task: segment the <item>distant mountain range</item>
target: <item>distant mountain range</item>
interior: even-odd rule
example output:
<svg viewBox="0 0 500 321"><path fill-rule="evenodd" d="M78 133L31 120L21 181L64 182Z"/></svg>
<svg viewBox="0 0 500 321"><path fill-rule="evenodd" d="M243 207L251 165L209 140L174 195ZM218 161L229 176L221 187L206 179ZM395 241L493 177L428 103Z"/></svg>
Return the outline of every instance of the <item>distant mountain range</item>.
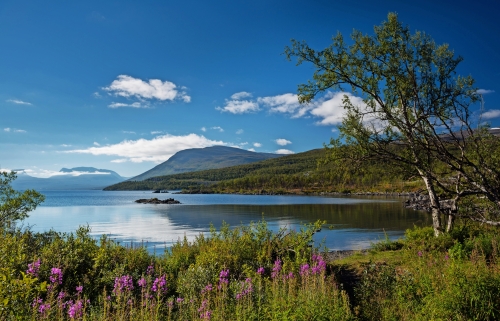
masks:
<svg viewBox="0 0 500 321"><path fill-rule="evenodd" d="M211 169L216 169L233 166L246 164L283 156L278 154L262 153L253 152L237 148L222 146L212 146L212 147L189 149L183 150L176 153L166 161L149 170L144 173L130 179L130 181L141 181L153 177L199 171Z"/></svg>
<svg viewBox="0 0 500 321"><path fill-rule="evenodd" d="M62 174L53 176L46 178L39 178L30 176L23 172L18 172L16 180L12 182L13 189L20 190L33 189L41 191L46 190L85 190L102 189L107 186L121 182L128 178L123 177L111 170L103 169L99 169L91 167L77 167L72 169L62 168L59 172Z"/></svg>

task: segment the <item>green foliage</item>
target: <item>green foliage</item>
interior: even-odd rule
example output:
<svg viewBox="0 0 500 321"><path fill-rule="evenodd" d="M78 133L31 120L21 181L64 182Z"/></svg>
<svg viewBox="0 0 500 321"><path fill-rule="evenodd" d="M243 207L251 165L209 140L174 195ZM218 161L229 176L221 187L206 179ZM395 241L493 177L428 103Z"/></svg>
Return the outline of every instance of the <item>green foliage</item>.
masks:
<svg viewBox="0 0 500 321"><path fill-rule="evenodd" d="M149 190L182 189L187 193L239 193L262 194L301 194L325 192L398 192L418 190L421 186L410 181L405 181L403 176L383 164L372 163L359 167L345 167L319 161L327 158L328 154L327 149L318 149L305 152L249 164L218 169L155 177L142 181L126 181L106 188L105 190Z"/></svg>
<svg viewBox="0 0 500 321"><path fill-rule="evenodd" d="M28 217L28 213L36 208L45 199L43 195L33 190L27 190L22 193L14 190L11 186L11 182L16 179L15 172L8 173L6 172L0 172L0 227L7 226L11 226L15 221L24 219L24 218Z"/></svg>

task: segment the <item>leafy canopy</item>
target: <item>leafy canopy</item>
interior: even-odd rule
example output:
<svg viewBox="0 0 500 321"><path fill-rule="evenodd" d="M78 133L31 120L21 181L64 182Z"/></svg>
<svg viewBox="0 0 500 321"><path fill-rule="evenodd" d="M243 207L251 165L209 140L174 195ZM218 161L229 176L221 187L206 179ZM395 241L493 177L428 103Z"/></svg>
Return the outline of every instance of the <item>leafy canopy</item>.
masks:
<svg viewBox="0 0 500 321"><path fill-rule="evenodd" d="M30 211L34 210L37 206L45 200L45 196L33 190L27 190L22 193L14 190L11 185L11 182L17 178L15 172L0 172L0 227L8 227L15 221L25 219Z"/></svg>

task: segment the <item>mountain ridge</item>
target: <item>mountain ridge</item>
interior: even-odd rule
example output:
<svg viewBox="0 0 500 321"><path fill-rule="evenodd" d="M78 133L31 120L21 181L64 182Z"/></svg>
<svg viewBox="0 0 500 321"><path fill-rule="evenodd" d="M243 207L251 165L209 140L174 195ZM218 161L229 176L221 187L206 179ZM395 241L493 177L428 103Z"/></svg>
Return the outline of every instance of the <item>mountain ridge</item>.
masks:
<svg viewBox="0 0 500 321"><path fill-rule="evenodd" d="M31 176L25 173L18 173L17 178L12 184L13 188L19 190L33 189L42 191L45 190L98 190L110 185L119 183L126 180L127 178L121 176L117 173L111 170L103 169L99 169L92 167L76 167L71 169L63 168L58 172L65 174L60 175L56 175L46 178L40 178ZM70 173L75 173L78 175L73 175Z"/></svg>
<svg viewBox="0 0 500 321"><path fill-rule="evenodd" d="M129 181L142 181L152 177L179 174L189 172L194 172L212 169L216 169L251 163L273 158L281 157L284 155L268 153L258 153L238 148L223 146L211 146L211 147L187 149L178 152L164 162L141 174L129 179Z"/></svg>

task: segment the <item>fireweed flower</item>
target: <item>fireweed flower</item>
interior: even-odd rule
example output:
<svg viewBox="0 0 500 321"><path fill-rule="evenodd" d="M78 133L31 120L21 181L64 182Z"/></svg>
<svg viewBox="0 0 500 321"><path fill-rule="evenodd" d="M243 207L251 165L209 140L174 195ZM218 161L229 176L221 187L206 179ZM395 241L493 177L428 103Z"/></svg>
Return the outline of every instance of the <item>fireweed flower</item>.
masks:
<svg viewBox="0 0 500 321"><path fill-rule="evenodd" d="M38 310L40 314L45 314L46 311L50 309L51 305L49 304L42 304L40 305Z"/></svg>
<svg viewBox="0 0 500 321"><path fill-rule="evenodd" d="M59 293L57 297L58 302L59 301L63 300L66 295L66 293L62 291L60 292Z"/></svg>
<svg viewBox="0 0 500 321"><path fill-rule="evenodd" d="M43 300L40 298L38 297L34 299L33 302L31 306L34 307L38 306L38 305L43 303Z"/></svg>
<svg viewBox="0 0 500 321"><path fill-rule="evenodd" d="M153 274L154 272L154 267L151 265L149 265L147 269L147 270L146 274L149 275Z"/></svg>
<svg viewBox="0 0 500 321"><path fill-rule="evenodd" d="M28 264L28 270L26 270L26 274L30 275L34 277L38 277L39 270L41 263L40 259L38 259L38 260L30 264Z"/></svg>
<svg viewBox="0 0 500 321"><path fill-rule="evenodd" d="M321 255L313 255L312 259L314 263L313 262L313 266L311 269L312 274L319 274L325 271L326 269L326 263Z"/></svg>
<svg viewBox="0 0 500 321"><path fill-rule="evenodd" d="M229 283L228 279L229 273L229 269L225 270L223 270L220 272L219 279L219 284L218 288L221 289L224 283L225 284L227 285Z"/></svg>
<svg viewBox="0 0 500 321"><path fill-rule="evenodd" d="M77 286L76 288L77 294L80 294L83 290L83 286L79 285L81 286Z"/></svg>
<svg viewBox="0 0 500 321"><path fill-rule="evenodd" d="M277 259L274 264L271 275L272 278L274 278L278 276L282 268L281 263L282 263L280 259Z"/></svg>
<svg viewBox="0 0 500 321"><path fill-rule="evenodd" d="M422 257L423 254L422 251L418 251L418 256L421 257Z"/></svg>
<svg viewBox="0 0 500 321"><path fill-rule="evenodd" d="M68 310L68 314L71 319L73 319L81 317L82 315L83 306L82 301L78 300L75 304L71 304Z"/></svg>
<svg viewBox="0 0 500 321"><path fill-rule="evenodd" d="M213 290L213 288L212 284L207 284L209 285L205 286L205 288L201 290L201 294L203 294L207 292L209 292Z"/></svg>
<svg viewBox="0 0 500 321"><path fill-rule="evenodd" d="M258 268L256 273L260 275L262 275L266 272L265 271L264 267L260 267Z"/></svg>
<svg viewBox="0 0 500 321"><path fill-rule="evenodd" d="M162 277L156 278L153 284L152 289L153 292L158 292L158 293L167 291L166 282L165 276L163 275Z"/></svg>
<svg viewBox="0 0 500 321"><path fill-rule="evenodd" d="M142 278L137 281L139 282L137 282L140 287L142 287L146 286L147 283L145 278Z"/></svg>
<svg viewBox="0 0 500 321"><path fill-rule="evenodd" d="M125 291L130 291L134 289L132 276L127 275L123 275L123 276L115 278L115 282L114 286L113 293L117 294L122 292Z"/></svg>
<svg viewBox="0 0 500 321"><path fill-rule="evenodd" d="M185 300L184 299L179 297L176 299L176 302L180 304L181 303Z"/></svg>
<svg viewBox="0 0 500 321"><path fill-rule="evenodd" d="M304 264L300 266L300 269L299 274L303 277L309 275L309 264Z"/></svg>
<svg viewBox="0 0 500 321"><path fill-rule="evenodd" d="M247 278L244 282L241 282L240 287L240 293L239 291L236 295L236 299L238 300L244 297L253 292L253 286L251 278Z"/></svg>
<svg viewBox="0 0 500 321"><path fill-rule="evenodd" d="M52 268L51 270L51 274L49 278L51 282L51 283L55 283L62 284L62 280L63 274L61 269L59 268Z"/></svg>

